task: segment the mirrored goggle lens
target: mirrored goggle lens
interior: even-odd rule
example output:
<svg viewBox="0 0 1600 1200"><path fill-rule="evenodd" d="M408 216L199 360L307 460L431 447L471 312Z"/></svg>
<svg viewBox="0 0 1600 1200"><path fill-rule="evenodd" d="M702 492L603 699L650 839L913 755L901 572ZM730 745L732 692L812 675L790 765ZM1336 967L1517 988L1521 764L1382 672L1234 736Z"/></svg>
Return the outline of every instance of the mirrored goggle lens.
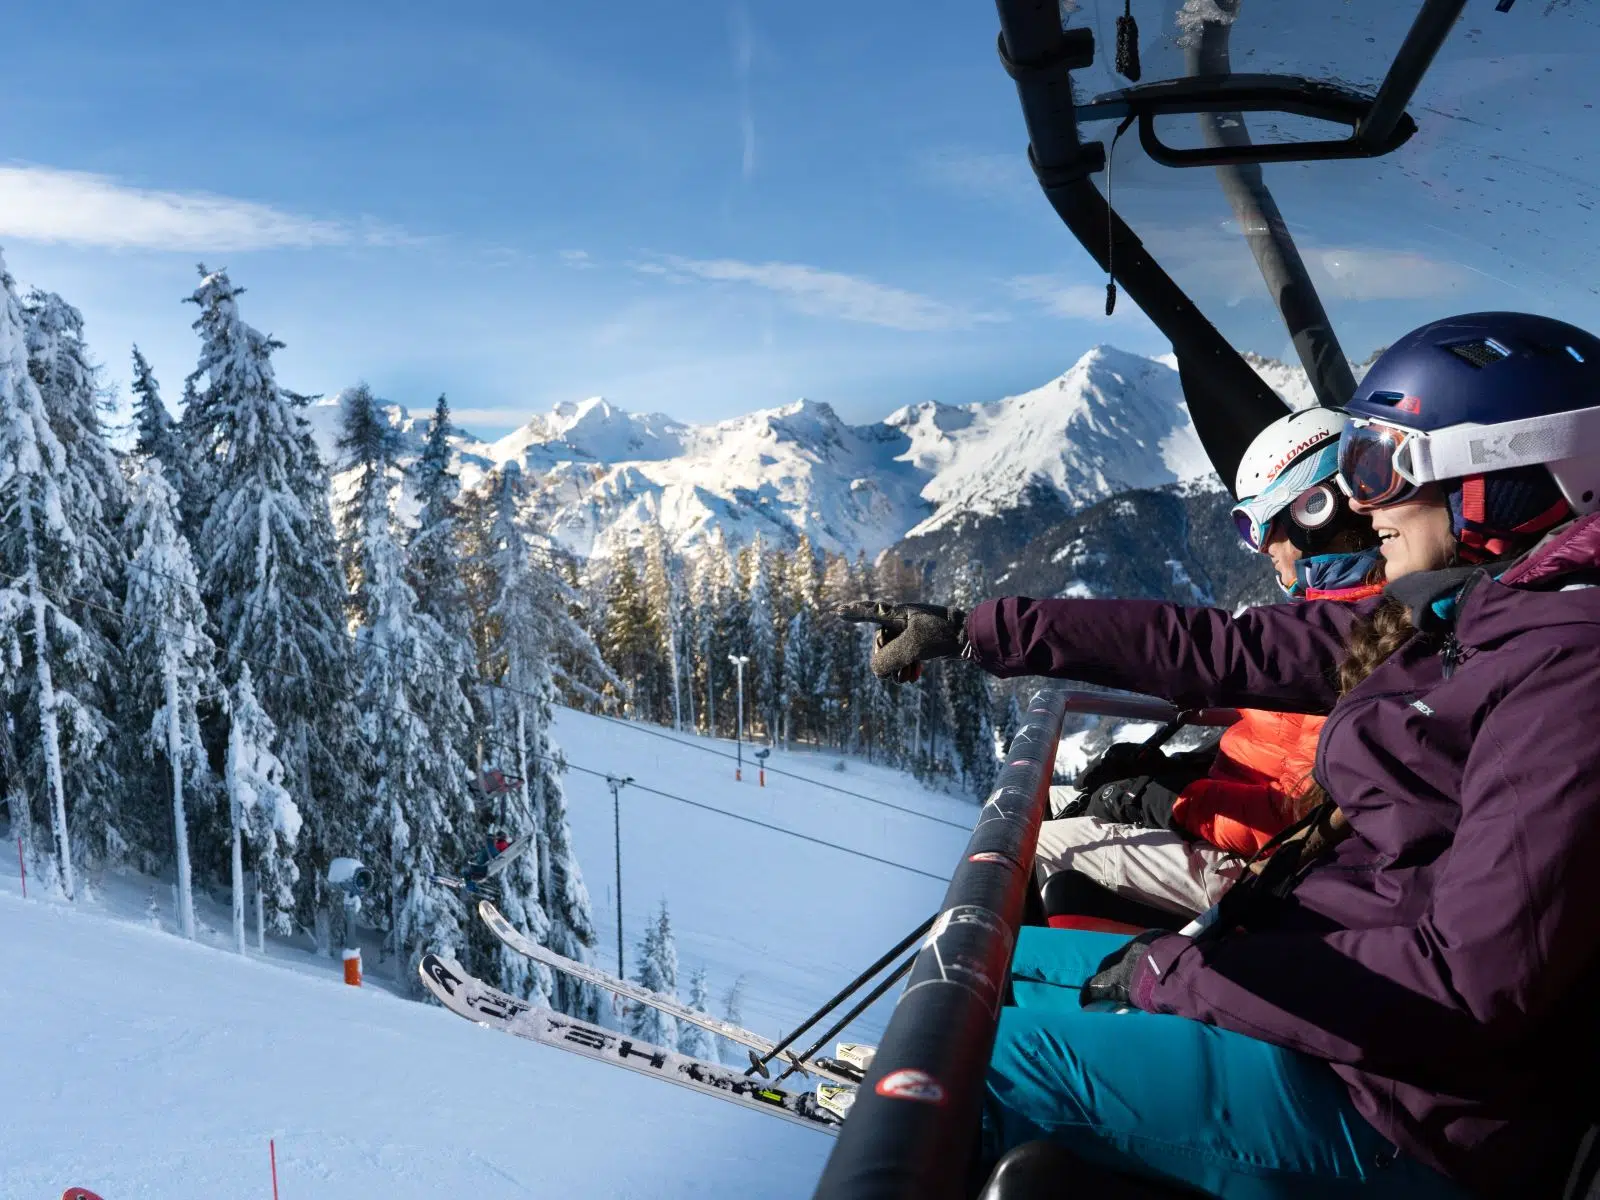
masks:
<svg viewBox="0 0 1600 1200"><path fill-rule="evenodd" d="M1381 504L1399 502L1416 490L1397 470L1395 464L1396 452L1407 436L1402 432L1377 426L1357 426L1347 425L1341 435L1339 453L1339 472L1344 488L1353 499L1366 504Z"/></svg>
<svg viewBox="0 0 1600 1200"><path fill-rule="evenodd" d="M1244 508L1238 507L1233 510L1233 516L1240 539L1253 551L1260 551L1271 526L1271 519L1264 524L1259 522Z"/></svg>

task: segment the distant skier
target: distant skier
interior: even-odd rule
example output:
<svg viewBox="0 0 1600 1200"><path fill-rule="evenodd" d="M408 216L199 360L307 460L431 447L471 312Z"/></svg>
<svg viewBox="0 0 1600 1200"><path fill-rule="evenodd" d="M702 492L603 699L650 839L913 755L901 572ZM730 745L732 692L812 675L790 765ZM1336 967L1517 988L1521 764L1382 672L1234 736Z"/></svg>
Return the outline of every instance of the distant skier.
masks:
<svg viewBox="0 0 1600 1200"><path fill-rule="evenodd" d="M493 874L498 874L505 864L491 871L491 867L512 845L503 828L495 827L489 831L487 842L462 871L461 877L466 891L476 894L487 879Z"/></svg>

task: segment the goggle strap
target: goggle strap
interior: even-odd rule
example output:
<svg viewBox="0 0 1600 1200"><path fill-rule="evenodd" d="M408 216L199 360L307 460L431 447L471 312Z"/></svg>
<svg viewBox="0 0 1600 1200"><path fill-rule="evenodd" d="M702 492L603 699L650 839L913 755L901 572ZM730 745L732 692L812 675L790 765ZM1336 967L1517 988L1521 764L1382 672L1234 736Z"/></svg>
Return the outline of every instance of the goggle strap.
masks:
<svg viewBox="0 0 1600 1200"><path fill-rule="evenodd" d="M1493 426L1467 424L1431 432L1408 431L1412 482L1425 483L1468 477L1477 474L1579 458L1600 457L1600 406L1576 411L1501 423Z"/></svg>

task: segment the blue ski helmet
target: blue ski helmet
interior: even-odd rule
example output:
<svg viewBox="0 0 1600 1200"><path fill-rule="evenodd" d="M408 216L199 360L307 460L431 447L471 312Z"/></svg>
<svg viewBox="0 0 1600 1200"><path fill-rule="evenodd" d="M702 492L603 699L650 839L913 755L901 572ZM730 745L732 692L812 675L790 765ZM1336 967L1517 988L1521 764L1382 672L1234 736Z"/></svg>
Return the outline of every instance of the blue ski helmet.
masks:
<svg viewBox="0 0 1600 1200"><path fill-rule="evenodd" d="M1442 483L1463 557L1481 559L1505 553L1520 539L1543 532L1572 513L1600 509L1600 339L1567 323L1528 313L1473 313L1430 323L1404 336L1377 359L1343 411L1351 418L1340 445L1340 483L1349 495L1373 507L1404 502L1426 483Z"/></svg>

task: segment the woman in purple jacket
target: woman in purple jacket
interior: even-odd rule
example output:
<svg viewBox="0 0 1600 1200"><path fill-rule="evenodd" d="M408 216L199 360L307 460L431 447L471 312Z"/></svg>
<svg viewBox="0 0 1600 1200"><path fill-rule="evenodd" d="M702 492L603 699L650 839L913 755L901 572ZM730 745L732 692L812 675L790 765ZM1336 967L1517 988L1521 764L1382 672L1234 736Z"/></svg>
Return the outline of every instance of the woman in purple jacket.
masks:
<svg viewBox="0 0 1600 1200"><path fill-rule="evenodd" d="M989 1075L986 1125L994 1151L1045 1137L1094 1162L1231 1197L1555 1195L1600 1089L1600 588L1600 340L1550 318L1495 312L1442 320L1407 335L1376 361L1348 406L1340 482L1381 535L1389 583L1385 597L1355 606L1320 601L1228 612L1139 601L997 599L963 617L943 609L914 614L899 637L881 637L873 669L901 677L924 658L957 653L996 674L1064 677L1164 696L1184 708L1227 705L1327 713L1314 777L1330 798L1320 828L1347 833L1288 874L1289 847L1267 861L1279 884L1245 889L1207 932L1191 937L1153 931L1136 937L1026 928L1012 964L1015 1006L1004 1009Z"/></svg>

